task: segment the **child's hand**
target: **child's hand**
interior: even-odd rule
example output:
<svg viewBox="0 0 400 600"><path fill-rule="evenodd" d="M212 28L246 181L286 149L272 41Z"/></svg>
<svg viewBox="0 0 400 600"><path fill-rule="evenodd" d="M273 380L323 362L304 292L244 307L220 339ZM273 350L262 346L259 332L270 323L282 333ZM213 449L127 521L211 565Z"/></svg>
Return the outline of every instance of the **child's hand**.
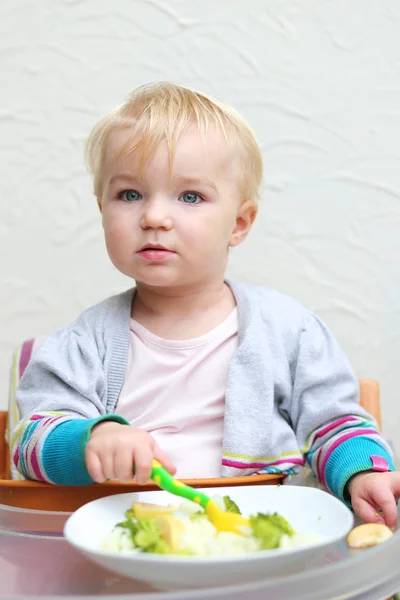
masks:
<svg viewBox="0 0 400 600"><path fill-rule="evenodd" d="M355 512L360 518L367 522L376 523L383 523L393 530L397 526L398 514L396 502L400 497L400 472L379 473L370 471L357 474L350 479L348 486L352 505ZM382 510L382 514L378 513Z"/></svg>
<svg viewBox="0 0 400 600"><path fill-rule="evenodd" d="M93 480L99 483L109 480L116 480L127 482L133 480L133 468L135 464L135 479L140 484L145 484L150 478L153 458L157 459L172 474L176 473L176 468L168 457L159 447L151 435L145 431L136 428L109 421L99 423L93 428L89 441L86 447L86 467Z"/></svg>

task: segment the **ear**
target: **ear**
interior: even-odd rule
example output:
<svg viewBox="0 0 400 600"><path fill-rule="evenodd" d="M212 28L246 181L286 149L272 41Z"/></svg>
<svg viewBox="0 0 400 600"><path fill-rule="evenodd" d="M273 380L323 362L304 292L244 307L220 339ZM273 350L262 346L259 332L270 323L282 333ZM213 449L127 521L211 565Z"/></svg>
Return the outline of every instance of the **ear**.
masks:
<svg viewBox="0 0 400 600"><path fill-rule="evenodd" d="M246 200L240 207L236 219L236 223L232 233L229 245L230 247L234 247L243 242L246 238L257 215L258 207L254 200Z"/></svg>

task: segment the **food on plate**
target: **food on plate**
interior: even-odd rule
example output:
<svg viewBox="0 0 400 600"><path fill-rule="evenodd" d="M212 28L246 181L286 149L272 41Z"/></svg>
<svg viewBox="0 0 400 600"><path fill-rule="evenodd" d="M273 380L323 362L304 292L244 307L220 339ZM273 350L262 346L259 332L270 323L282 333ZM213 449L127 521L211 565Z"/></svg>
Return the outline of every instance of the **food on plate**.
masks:
<svg viewBox="0 0 400 600"><path fill-rule="evenodd" d="M267 514L261 513L249 516L249 527L242 527L240 533L218 532L202 507L189 501L184 501L177 505L163 506L141 502L133 502L132 507L125 512L125 520L117 524L113 530L102 542L100 546L103 551L163 554L186 556L216 556L239 555L270 549L287 549L310 545L320 541L320 536L309 533L297 533L286 519L278 513ZM228 496L215 496L214 499L223 510L240 514L239 506Z"/></svg>
<svg viewBox="0 0 400 600"><path fill-rule="evenodd" d="M368 523L356 527L348 534L347 542L350 548L357 549L372 547L382 543L386 541L393 536L393 532L384 524Z"/></svg>
<svg viewBox="0 0 400 600"><path fill-rule="evenodd" d="M159 516L171 514L176 511L180 504L174 505L162 506L150 503L138 502L134 502L132 506L133 516L138 520L152 518Z"/></svg>

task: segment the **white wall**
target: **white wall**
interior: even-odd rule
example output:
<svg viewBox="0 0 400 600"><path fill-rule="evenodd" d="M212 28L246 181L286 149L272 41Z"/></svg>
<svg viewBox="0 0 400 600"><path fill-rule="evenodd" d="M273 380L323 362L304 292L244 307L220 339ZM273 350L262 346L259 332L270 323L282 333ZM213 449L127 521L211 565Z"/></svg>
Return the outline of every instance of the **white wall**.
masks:
<svg viewBox="0 0 400 600"><path fill-rule="evenodd" d="M385 432L400 448L399 423L400 321L400 275L398 263L400 247L400 3L395 0L284 0L85 0L1 0L0 5L0 279L1 316L0 357L0 407L5 408L11 350L21 340L68 323L81 309L126 286L128 282L110 266L103 244L99 217L82 157L83 140L98 117L124 99L133 87L152 80L171 79L217 94L240 110L257 132L265 157L266 181L262 211L249 241L232 255L230 276L272 286L295 296L322 316L331 326L350 357L359 377L375 377L381 382Z"/></svg>

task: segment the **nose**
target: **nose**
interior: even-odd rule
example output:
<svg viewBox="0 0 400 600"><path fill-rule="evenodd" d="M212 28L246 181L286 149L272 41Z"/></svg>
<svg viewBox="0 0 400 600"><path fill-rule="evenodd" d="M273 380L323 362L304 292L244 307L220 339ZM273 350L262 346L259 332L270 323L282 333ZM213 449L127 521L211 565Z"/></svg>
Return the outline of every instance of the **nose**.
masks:
<svg viewBox="0 0 400 600"><path fill-rule="evenodd" d="M158 198L147 199L142 205L143 206L143 210L140 224L143 229L161 229L170 230L172 227L172 219L170 213L170 204L166 199L158 197Z"/></svg>

